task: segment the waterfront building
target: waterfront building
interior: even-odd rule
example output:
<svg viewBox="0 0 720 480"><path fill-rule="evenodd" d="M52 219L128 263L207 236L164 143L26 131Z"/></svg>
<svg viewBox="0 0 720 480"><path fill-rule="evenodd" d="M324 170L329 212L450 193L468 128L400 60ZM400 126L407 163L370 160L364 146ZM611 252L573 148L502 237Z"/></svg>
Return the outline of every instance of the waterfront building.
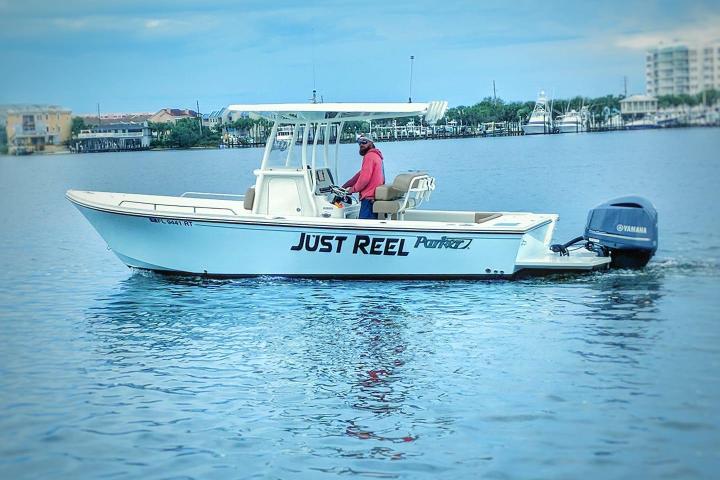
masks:
<svg viewBox="0 0 720 480"><path fill-rule="evenodd" d="M222 120L221 121L223 125L229 124L239 119L244 118L250 118L247 112L230 111L224 108L223 109L221 115Z"/></svg>
<svg viewBox="0 0 720 480"><path fill-rule="evenodd" d="M0 127L4 130L7 123L7 119L8 111L22 106L16 105L0 105Z"/></svg>
<svg viewBox="0 0 720 480"><path fill-rule="evenodd" d="M147 122L141 123L113 123L97 125L90 129L82 130L78 135L73 138L72 147L74 151L81 152L118 151L145 149L150 147L151 137L151 132Z"/></svg>
<svg viewBox="0 0 720 480"><path fill-rule="evenodd" d="M678 43L670 45L663 45L650 49L646 53L646 94L657 96L666 95L697 94L710 89L720 90L720 42L693 45L691 44Z"/></svg>
<svg viewBox="0 0 720 480"><path fill-rule="evenodd" d="M648 115L652 115L656 113L658 109L658 103L657 98L649 95L633 95L620 101L620 108L622 116L642 117Z"/></svg>
<svg viewBox="0 0 720 480"><path fill-rule="evenodd" d="M212 128L216 128L223 124L223 117L227 109L223 107L223 108L219 110L213 111L209 114L202 114L202 123L203 127Z"/></svg>
<svg viewBox="0 0 720 480"><path fill-rule="evenodd" d="M179 120L187 118L197 118L198 113L192 110L186 109L163 108L148 118L148 122L163 123L167 123L171 122L175 123Z"/></svg>
<svg viewBox="0 0 720 480"><path fill-rule="evenodd" d="M77 116L83 119L86 125L93 125L109 123L141 123L146 121L154 114L151 112L143 112L127 113L120 112L116 113L104 113L99 116L95 113L78 114Z"/></svg>
<svg viewBox="0 0 720 480"><path fill-rule="evenodd" d="M55 105L16 105L6 111L6 131L9 150L9 154L27 154L42 151L56 151L64 148L63 144L70 139L72 121L71 116L71 110Z"/></svg>

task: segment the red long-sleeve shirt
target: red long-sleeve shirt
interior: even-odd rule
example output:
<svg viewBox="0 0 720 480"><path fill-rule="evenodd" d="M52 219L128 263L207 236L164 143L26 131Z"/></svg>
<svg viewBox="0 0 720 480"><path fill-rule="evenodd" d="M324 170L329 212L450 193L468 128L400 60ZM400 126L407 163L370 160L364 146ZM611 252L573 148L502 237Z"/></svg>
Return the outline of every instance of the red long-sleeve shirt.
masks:
<svg viewBox="0 0 720 480"><path fill-rule="evenodd" d="M343 188L348 188L351 193L360 192L360 199L375 199L375 190L378 186L383 185L385 181L383 167L383 157L381 152L377 149L373 148L364 155L361 168L354 176L343 185Z"/></svg>

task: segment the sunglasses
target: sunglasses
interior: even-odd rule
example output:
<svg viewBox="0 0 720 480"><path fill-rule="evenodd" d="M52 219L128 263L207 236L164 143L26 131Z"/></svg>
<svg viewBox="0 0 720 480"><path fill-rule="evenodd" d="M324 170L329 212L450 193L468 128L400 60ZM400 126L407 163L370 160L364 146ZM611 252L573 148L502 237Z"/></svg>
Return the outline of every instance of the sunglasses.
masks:
<svg viewBox="0 0 720 480"><path fill-rule="evenodd" d="M361 145L365 145L371 142L368 140L358 140L358 144Z"/></svg>

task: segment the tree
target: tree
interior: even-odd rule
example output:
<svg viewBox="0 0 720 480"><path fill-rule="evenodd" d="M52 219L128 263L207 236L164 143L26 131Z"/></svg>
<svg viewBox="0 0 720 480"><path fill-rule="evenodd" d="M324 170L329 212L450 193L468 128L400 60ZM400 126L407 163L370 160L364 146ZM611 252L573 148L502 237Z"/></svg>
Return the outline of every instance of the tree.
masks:
<svg viewBox="0 0 720 480"><path fill-rule="evenodd" d="M73 136L79 134L81 130L84 130L89 128L89 126L87 125L82 117L77 117L77 116L72 118L71 129L71 133Z"/></svg>
<svg viewBox="0 0 720 480"><path fill-rule="evenodd" d="M701 103L704 99L705 103L706 101L705 105L712 105L720 101L720 91L714 89L710 89L697 95Z"/></svg>
<svg viewBox="0 0 720 480"><path fill-rule="evenodd" d="M168 140L171 145L181 148L189 148L196 145L201 138L201 136L195 119L186 118L177 121L171 128Z"/></svg>
<svg viewBox="0 0 720 480"><path fill-rule="evenodd" d="M7 133L5 128L4 127L0 127L0 153L5 154L9 153L8 152L7 139Z"/></svg>
<svg viewBox="0 0 720 480"><path fill-rule="evenodd" d="M172 128L172 124L163 122L148 122L148 125L151 131L152 139L152 147L167 147L168 137L170 132Z"/></svg>
<svg viewBox="0 0 720 480"><path fill-rule="evenodd" d="M231 122L230 126L238 131L249 131L257 122L253 120L248 118L240 118Z"/></svg>

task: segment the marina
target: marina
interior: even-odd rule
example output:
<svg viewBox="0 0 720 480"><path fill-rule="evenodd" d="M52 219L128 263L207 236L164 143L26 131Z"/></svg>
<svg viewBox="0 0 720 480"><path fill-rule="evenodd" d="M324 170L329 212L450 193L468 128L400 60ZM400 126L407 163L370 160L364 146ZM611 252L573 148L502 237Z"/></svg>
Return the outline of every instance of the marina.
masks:
<svg viewBox="0 0 720 480"><path fill-rule="evenodd" d="M225 108L201 115L191 110L165 108L154 114L146 113L86 115L71 118L70 111L51 105L17 105L5 110L0 105L0 128L4 112L9 112L11 121L5 126L10 145L4 145L0 135L0 151L7 149L11 154L20 155L69 152L78 153L125 151L148 149L186 148L243 148L264 147L270 125L248 120L248 112L231 112ZM463 121L464 109L450 109L448 117L441 122L430 124L423 121L422 117L371 121L345 129L339 143L352 143L361 127L383 142L467 138L477 138L566 133L600 132L657 128L720 127L720 100L692 106L682 104L659 108L657 98L640 95L619 98L618 107L589 108L582 99L575 102L561 101L566 107L565 111L554 110L552 101L542 91L527 118L520 114L514 119L493 120L477 119ZM82 127L71 134L71 123L80 120ZM279 131L278 136L282 141L290 132ZM48 117L57 121L52 126L46 125ZM489 105L494 109L501 103Z"/></svg>

